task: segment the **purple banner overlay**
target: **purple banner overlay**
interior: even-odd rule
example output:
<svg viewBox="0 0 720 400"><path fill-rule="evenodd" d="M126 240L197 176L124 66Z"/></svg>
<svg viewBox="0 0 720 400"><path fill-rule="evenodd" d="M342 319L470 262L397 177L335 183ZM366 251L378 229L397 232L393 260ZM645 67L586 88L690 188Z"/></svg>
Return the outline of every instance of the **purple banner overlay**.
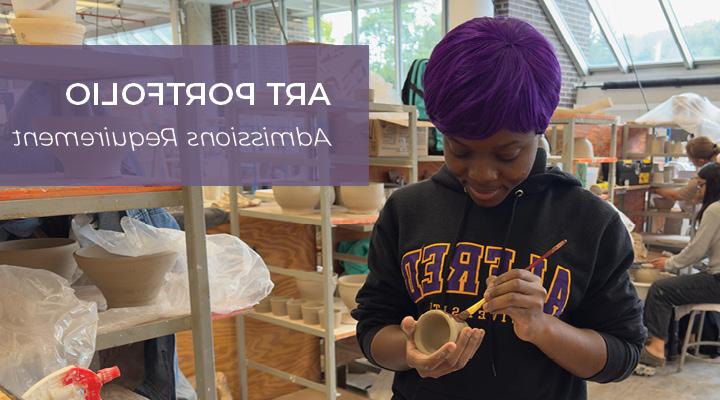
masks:
<svg viewBox="0 0 720 400"><path fill-rule="evenodd" d="M284 46L4 46L0 60L0 186L173 185L361 185L368 184L369 94L368 48L364 46L292 45Z"/></svg>

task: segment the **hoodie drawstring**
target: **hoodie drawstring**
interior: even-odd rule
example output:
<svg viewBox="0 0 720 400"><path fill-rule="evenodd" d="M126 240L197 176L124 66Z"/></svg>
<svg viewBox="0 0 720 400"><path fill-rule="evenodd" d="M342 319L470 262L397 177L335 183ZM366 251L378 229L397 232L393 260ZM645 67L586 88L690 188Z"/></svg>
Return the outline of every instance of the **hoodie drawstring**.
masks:
<svg viewBox="0 0 720 400"><path fill-rule="evenodd" d="M442 282L447 282L449 278L449 274L450 266L454 258L457 245L460 241L465 230L467 218L473 204L473 200L467 192L466 199L464 208L461 219L458 225L458 229L450 248L448 260L445 267L442 271ZM503 244L503 249L500 257L500 265L504 264L507 246L511 235L517 207L519 200L524 194L523 189L519 189L514 192L515 197L513 202L509 222L505 234ZM493 336L494 331L493 324L494 320L490 317L489 324L489 331L486 335L486 340L490 340L491 356L491 368L493 377L497 377L497 373L495 363L497 353L495 343ZM441 297L441 304L447 307L447 289L443 286Z"/></svg>
<svg viewBox="0 0 720 400"><path fill-rule="evenodd" d="M514 192L515 196L512 207L509 221L504 238L502 251L499 265L504 265L506 255L506 251L509 241L515 217L517 204L518 204L519 200L524 194L523 190L519 189ZM495 362L497 355L496 344L494 338L494 318L489 318L489 331L486 337L490 342L489 344L491 353L491 368L493 377L497 377L497 372Z"/></svg>
<svg viewBox="0 0 720 400"><path fill-rule="evenodd" d="M473 202L469 195L467 195L461 219L458 225L458 229L454 239L450 246L449 252L446 265L446 268L443 268L442 276L443 288L441 296L441 305L447 305L447 291L443 284L448 281L450 266L454 258L457 245L461 239L463 232L464 234L467 218L468 220L468 215L472 206Z"/></svg>

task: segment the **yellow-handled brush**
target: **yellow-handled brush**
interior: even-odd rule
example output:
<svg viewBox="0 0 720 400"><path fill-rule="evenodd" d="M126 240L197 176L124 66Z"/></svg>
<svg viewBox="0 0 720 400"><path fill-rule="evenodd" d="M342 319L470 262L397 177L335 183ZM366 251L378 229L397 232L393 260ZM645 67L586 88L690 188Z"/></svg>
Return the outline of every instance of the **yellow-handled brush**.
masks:
<svg viewBox="0 0 720 400"><path fill-rule="evenodd" d="M552 248L525 268L527 270L531 270L549 257L557 251L567 243L567 240L564 239L558 243ZM464 321L480 309L485 303L485 297L454 317L458 319Z"/></svg>

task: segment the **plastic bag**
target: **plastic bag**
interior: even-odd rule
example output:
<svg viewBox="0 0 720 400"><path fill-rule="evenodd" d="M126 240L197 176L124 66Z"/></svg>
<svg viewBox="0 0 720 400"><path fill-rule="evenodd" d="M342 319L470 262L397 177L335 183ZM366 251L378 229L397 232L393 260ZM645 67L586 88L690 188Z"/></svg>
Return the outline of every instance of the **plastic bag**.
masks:
<svg viewBox="0 0 720 400"><path fill-rule="evenodd" d="M172 229L154 227L132 218L124 217L121 221L122 232L95 230L89 223L89 216L78 216L73 219L73 233L83 248L94 243L114 254L129 256L139 256L164 251L175 251L178 255L175 266L168 275L166 284L160 296L159 304L148 306L162 309L167 313L189 313L189 302L185 232ZM270 293L273 287L269 272L261 257L239 238L226 234L206 235L211 308L214 313L225 314L251 307L256 304ZM136 307L130 309L134 315L140 310Z"/></svg>
<svg viewBox="0 0 720 400"><path fill-rule="evenodd" d="M0 326L0 379L5 387L15 393L23 393L46 376L69 365L88 367L95 351L95 344L98 321L96 304L79 300L65 279L51 272L44 270L0 265L0 318L3 322Z"/></svg>
<svg viewBox="0 0 720 400"><path fill-rule="evenodd" d="M684 94L674 95L664 102L635 120L636 122L641 123L662 125L663 124L676 124L686 131L699 136L706 136L710 138L714 141L720 141L720 110L715 106L706 98L694 93L682 93Z"/></svg>

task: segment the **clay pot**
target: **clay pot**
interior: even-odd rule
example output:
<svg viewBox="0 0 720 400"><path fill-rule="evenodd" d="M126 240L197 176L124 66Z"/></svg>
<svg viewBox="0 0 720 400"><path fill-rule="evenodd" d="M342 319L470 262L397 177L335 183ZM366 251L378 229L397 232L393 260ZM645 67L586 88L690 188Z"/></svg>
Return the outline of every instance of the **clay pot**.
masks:
<svg viewBox="0 0 720 400"><path fill-rule="evenodd" d="M302 318L305 324L315 325L319 324L319 311L324 307L322 303L316 302L307 302L301 306Z"/></svg>
<svg viewBox="0 0 720 400"><path fill-rule="evenodd" d="M302 305L307 302L302 299L290 299L287 303L287 307L288 315L291 320L298 320L302 319Z"/></svg>
<svg viewBox="0 0 720 400"><path fill-rule="evenodd" d="M254 307L254 311L261 313L266 313L271 312L271 304L270 299L271 298L267 297L263 299Z"/></svg>
<svg viewBox="0 0 720 400"><path fill-rule="evenodd" d="M664 168L664 182L669 183L673 181L676 175L676 167L673 165L666 165Z"/></svg>
<svg viewBox="0 0 720 400"><path fill-rule="evenodd" d="M23 267L48 270L64 278L69 281L72 277L75 271L77 265L73 257L73 252L80 248L77 242L71 239L57 238L45 238L41 239L29 239L0 242L0 264L5 264Z"/></svg>
<svg viewBox="0 0 720 400"><path fill-rule="evenodd" d="M86 29L83 25L76 23L72 20L44 18L15 18L8 21L15 32L18 44L29 45L82 45Z"/></svg>
<svg viewBox="0 0 720 400"><path fill-rule="evenodd" d="M356 324L357 322L352 316L349 312L342 311L341 322L341 324Z"/></svg>
<svg viewBox="0 0 720 400"><path fill-rule="evenodd" d="M574 139L574 158L593 158L594 156L593 146L589 139L579 137Z"/></svg>
<svg viewBox="0 0 720 400"><path fill-rule="evenodd" d="M648 264L649 266L643 263L643 267L639 268L634 268L629 270L633 281L638 283L642 283L651 284L658 280L665 279L673 275L652 267L652 264Z"/></svg>
<svg viewBox="0 0 720 400"><path fill-rule="evenodd" d="M273 186L273 195L275 200L282 209L289 212L308 213L314 212L315 207L319 204L320 198L320 186Z"/></svg>
<svg viewBox="0 0 720 400"><path fill-rule="evenodd" d="M668 199L660 197L657 197L653 199L653 203L655 207L659 210L667 211L672 209L675 204L675 200Z"/></svg>
<svg viewBox="0 0 720 400"><path fill-rule="evenodd" d="M649 289L651 285L650 283L642 283L633 281L632 283L636 290L637 294L640 299L644 301L646 298L649 291Z"/></svg>
<svg viewBox="0 0 720 400"><path fill-rule="evenodd" d="M652 183L655 184L661 184L665 183L665 174L662 172L653 172L652 175Z"/></svg>
<svg viewBox="0 0 720 400"><path fill-rule="evenodd" d="M652 153L655 154L664 154L665 152L665 148L666 138L664 137L656 137L653 139L652 146Z"/></svg>
<svg viewBox="0 0 720 400"><path fill-rule="evenodd" d="M346 275L339 278L338 283L338 291L341 298L346 307L351 311L358 307L355 300L358 292L365 282L368 274L356 274L354 275Z"/></svg>
<svg viewBox="0 0 720 400"><path fill-rule="evenodd" d="M284 316L288 314L287 303L289 298L280 296L275 296L270 299L272 314L278 316Z"/></svg>
<svg viewBox="0 0 720 400"><path fill-rule="evenodd" d="M308 280L296 278L296 284L299 292L302 299L311 302L320 302L324 301L323 292L323 282L319 280ZM337 284L337 274L334 274L334 278L332 284L331 292L334 292Z"/></svg>
<svg viewBox="0 0 720 400"><path fill-rule="evenodd" d="M112 254L98 246L92 246L75 251L74 256L80 269L84 271L105 297L109 308L133 307L147 305L154 302L165 282L166 273L173 267L177 258L177 253L169 251L136 257L123 256Z"/></svg>
<svg viewBox="0 0 720 400"><path fill-rule="evenodd" d="M414 335L414 340L417 347L421 352L428 355L435 352L448 342L456 342L459 335L463 328L468 326L466 322L456 320L452 315L440 310L431 310L421 315L416 324Z"/></svg>
<svg viewBox="0 0 720 400"><path fill-rule="evenodd" d="M343 205L347 208L349 213L364 214L375 214L383 205L385 200L384 183L371 182L368 186L341 186L341 194Z"/></svg>
<svg viewBox="0 0 720 400"><path fill-rule="evenodd" d="M342 311L339 307L334 307L333 310L334 313L333 318L333 323L335 328L337 328L341 325L342 315ZM326 308L322 307L318 312L318 318L321 329L326 329L325 317L326 313Z"/></svg>
<svg viewBox="0 0 720 400"><path fill-rule="evenodd" d="M61 19L74 22L76 10L76 0L60 0L56 1L48 0L12 0L13 9L18 19Z"/></svg>

